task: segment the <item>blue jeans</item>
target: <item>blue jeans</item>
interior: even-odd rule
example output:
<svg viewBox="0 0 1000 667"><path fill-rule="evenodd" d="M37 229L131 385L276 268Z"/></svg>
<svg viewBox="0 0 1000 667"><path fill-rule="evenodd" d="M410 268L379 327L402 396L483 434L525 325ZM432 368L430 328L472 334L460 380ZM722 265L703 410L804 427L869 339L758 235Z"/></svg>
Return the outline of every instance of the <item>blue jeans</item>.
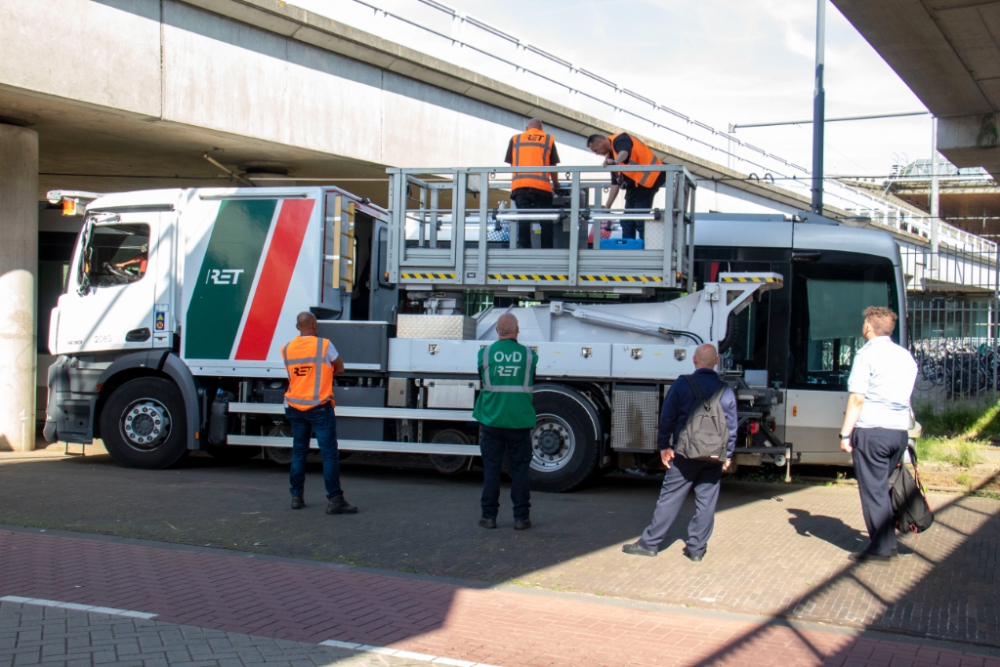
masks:
<svg viewBox="0 0 1000 667"><path fill-rule="evenodd" d="M285 414L292 427L293 441L292 460L290 474L290 490L292 496L303 496L306 460L311 438L315 434L322 456L324 481L328 499L342 495L340 480L340 464L336 426L336 416L332 405L328 403L306 410L301 411L294 408L286 407Z"/></svg>
<svg viewBox="0 0 1000 667"><path fill-rule="evenodd" d="M529 472L532 458L531 437L532 429L517 429L499 428L482 425L481 430L480 446L484 471L484 485L481 499L482 517L496 519L499 510L500 480L503 459L505 451L509 453L510 474L512 479L511 488L514 521L528 520L530 507Z"/></svg>

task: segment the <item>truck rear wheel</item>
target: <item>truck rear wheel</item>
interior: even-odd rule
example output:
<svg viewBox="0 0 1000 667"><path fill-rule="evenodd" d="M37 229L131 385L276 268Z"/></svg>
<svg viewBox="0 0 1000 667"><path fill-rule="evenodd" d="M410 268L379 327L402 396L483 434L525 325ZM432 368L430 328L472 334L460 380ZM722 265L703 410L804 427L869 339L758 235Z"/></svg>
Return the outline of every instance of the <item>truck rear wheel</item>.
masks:
<svg viewBox="0 0 1000 667"><path fill-rule="evenodd" d="M469 469L473 457L460 455L450 455L430 454L429 458L431 463L438 472L445 475L453 475ZM470 445L470 439L466 434L456 429L445 429L436 433L431 439L431 443Z"/></svg>
<svg viewBox="0 0 1000 667"><path fill-rule="evenodd" d="M534 405L538 422L532 432L532 443L533 455L530 474L531 488L538 491L559 492L570 491L587 481L597 471L599 450L597 436L599 425L586 399L571 389L550 385L542 385L535 388Z"/></svg>
<svg viewBox="0 0 1000 667"><path fill-rule="evenodd" d="M125 467L156 469L166 468L176 463L188 453L186 438L186 416L183 399L179 390L172 382L161 378L146 377L128 381L113 392L103 408L100 419L101 435L106 448L114 460Z"/></svg>

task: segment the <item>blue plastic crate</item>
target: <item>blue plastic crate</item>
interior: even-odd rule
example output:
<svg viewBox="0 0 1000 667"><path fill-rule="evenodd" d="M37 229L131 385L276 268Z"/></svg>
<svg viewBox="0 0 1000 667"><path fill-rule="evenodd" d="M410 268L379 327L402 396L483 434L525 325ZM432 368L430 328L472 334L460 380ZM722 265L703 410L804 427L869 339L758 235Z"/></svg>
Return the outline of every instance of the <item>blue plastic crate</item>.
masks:
<svg viewBox="0 0 1000 667"><path fill-rule="evenodd" d="M600 242L600 250L608 249L613 250L640 250L644 249L644 239L638 239L612 238L604 239L602 238Z"/></svg>

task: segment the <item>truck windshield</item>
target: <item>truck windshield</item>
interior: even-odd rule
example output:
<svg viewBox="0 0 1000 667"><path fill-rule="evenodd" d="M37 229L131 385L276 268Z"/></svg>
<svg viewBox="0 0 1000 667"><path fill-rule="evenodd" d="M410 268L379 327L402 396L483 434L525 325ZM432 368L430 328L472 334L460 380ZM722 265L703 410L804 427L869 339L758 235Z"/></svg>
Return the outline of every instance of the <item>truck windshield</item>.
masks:
<svg viewBox="0 0 1000 667"><path fill-rule="evenodd" d="M126 223L110 224L94 224L89 231L81 258L79 280L81 287L103 287L126 284L140 280L146 273L148 261L150 228L148 224L136 223Z"/></svg>
<svg viewBox="0 0 1000 667"><path fill-rule="evenodd" d="M793 265L791 346L792 386L845 391L855 353L866 341L860 336L863 323L862 312L867 306L888 306L898 313L893 266L886 259L885 263L825 263ZM898 328L892 337L898 342Z"/></svg>

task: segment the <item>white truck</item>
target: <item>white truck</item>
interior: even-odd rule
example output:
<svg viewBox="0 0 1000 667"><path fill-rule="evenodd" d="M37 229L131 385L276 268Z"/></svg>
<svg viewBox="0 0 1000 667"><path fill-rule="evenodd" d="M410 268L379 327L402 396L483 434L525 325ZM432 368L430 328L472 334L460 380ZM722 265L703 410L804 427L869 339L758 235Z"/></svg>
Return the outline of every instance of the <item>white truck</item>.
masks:
<svg viewBox="0 0 1000 667"><path fill-rule="evenodd" d="M691 371L693 350L703 341L722 348L725 372L740 400L741 428L736 464L851 463L834 438L847 400L844 386L851 356L860 343L860 310L867 305L903 305L899 257L894 241L886 234L776 216L699 216L695 226L694 179L680 166L627 169L666 171L665 203L653 210L607 210L599 203L608 178L603 168L562 167L569 186L548 210L519 211L506 206L512 168L391 169L388 210L333 187L229 188L139 191L101 196L88 206L66 288L51 316L49 347L58 360L50 369L45 438L87 444L100 437L115 460L126 466L164 468L196 448L229 458L259 454L287 462L291 440L281 403L287 382L278 349L295 335L295 314L310 309L343 356L347 372L335 380L340 449L427 454L442 473L463 470L478 456L477 427L470 414L479 386L475 355L496 336L493 325L503 311L517 314L523 342L539 353L532 481L541 490L568 491L603 471L656 468L656 427L661 401L672 380ZM588 243L588 233L629 217L645 223L645 243L618 251L612 241ZM516 248L517 223L555 224L556 248Z"/></svg>

